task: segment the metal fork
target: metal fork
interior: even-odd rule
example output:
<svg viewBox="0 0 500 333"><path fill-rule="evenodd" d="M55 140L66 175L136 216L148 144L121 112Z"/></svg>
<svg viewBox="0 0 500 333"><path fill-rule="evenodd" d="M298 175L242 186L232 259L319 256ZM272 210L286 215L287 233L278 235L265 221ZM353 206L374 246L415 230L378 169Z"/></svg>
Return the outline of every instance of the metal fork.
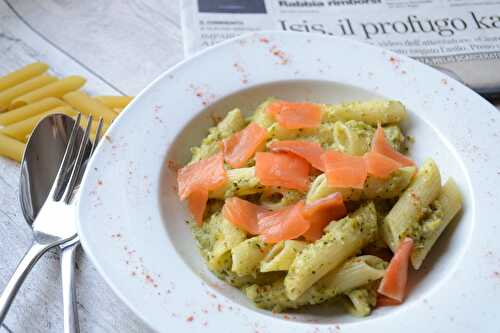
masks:
<svg viewBox="0 0 500 333"><path fill-rule="evenodd" d="M49 193L48 197L33 223L33 241L30 248L20 262L14 273L0 296L0 324L3 322L15 296L28 274L40 257L50 249L73 239L77 236L76 223L62 223L59 221L74 221L73 193L79 176L82 165L86 146L89 139L90 128L92 121L90 116L83 136L79 142L77 141L81 115L78 114L70 136L69 141L63 159L56 177ZM78 151L76 158L73 158L75 149ZM69 180L66 181L68 173L70 175Z"/></svg>
<svg viewBox="0 0 500 333"><path fill-rule="evenodd" d="M59 245L60 252L61 278L62 282L63 308L64 333L79 333L78 313L76 297L75 276L76 251L80 243L78 235L76 237L64 243ZM93 145L89 157L90 158L94 152L100 140L103 123L102 117L99 121ZM86 167L86 162L82 168L81 175Z"/></svg>

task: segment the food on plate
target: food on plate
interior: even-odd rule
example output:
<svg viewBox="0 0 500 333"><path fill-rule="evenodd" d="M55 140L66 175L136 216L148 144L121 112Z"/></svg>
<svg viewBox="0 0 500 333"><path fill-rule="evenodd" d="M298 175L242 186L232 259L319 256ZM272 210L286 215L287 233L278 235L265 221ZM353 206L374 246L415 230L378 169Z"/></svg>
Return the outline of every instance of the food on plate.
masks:
<svg viewBox="0 0 500 333"><path fill-rule="evenodd" d="M407 294L407 281L410 274L409 265L418 270L442 232L462 207L462 199L458 187L450 177L442 187L439 168L431 158L418 165L407 154L409 141L399 126L408 116L402 103L392 100L380 100L334 105L284 101L271 98L262 103L250 117L245 117L239 109L232 110L209 133L198 147L192 147L192 160L177 172L178 193L181 200L185 200L196 223L192 224L193 233L209 269L221 279L242 290L259 308L280 311L337 300L353 315L366 316L377 306L402 304ZM374 255L385 252L395 253L390 257Z"/></svg>

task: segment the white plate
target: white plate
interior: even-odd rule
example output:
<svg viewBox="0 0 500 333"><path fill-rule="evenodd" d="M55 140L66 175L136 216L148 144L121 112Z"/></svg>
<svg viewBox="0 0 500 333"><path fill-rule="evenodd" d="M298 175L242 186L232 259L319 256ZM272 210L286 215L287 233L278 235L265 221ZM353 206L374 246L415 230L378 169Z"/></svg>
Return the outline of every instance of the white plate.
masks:
<svg viewBox="0 0 500 333"><path fill-rule="evenodd" d="M469 332L475 329L485 332L497 329L500 304L500 233L498 226L500 175L500 116L495 108L469 89L429 67L391 52L348 40L308 34L267 32L241 37L207 50L169 70L144 90L113 125L92 161L84 181L79 209L79 231L84 248L106 280L127 305L155 330L174 332L336 332L404 332L441 331ZM188 161L190 146L199 143L212 123L212 117L222 115L232 108L239 107L251 113L257 104L270 94L284 99L335 102L382 97L401 100L410 110L410 120L406 125L408 132L417 139L410 154L420 163L428 156L433 157L441 168L444 180L450 175L456 179L464 196L464 212L446 231L419 272L412 275L410 295L402 306L377 309L367 318L354 318L341 312L321 309L295 314L275 314L257 309L237 290L218 280L205 268L185 221L188 217L185 207L176 197L174 166Z"/></svg>

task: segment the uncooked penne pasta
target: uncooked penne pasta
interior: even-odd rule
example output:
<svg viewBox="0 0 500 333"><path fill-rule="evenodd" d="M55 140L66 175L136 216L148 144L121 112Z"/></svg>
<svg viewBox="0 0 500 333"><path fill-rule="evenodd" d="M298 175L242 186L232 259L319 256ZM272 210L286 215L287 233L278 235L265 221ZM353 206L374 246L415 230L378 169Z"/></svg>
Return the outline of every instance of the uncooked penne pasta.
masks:
<svg viewBox="0 0 500 333"><path fill-rule="evenodd" d="M6 126L16 122L18 122L33 116L55 108L60 106L64 106L65 104L62 100L53 97L49 97L23 107L16 109L0 114L0 125Z"/></svg>
<svg viewBox="0 0 500 333"><path fill-rule="evenodd" d="M0 111L5 111L8 109L11 102L13 100L17 97L24 95L30 92L38 89L54 82L58 80L56 77L44 74L25 81L17 85L0 92Z"/></svg>
<svg viewBox="0 0 500 333"><path fill-rule="evenodd" d="M129 104L132 99L135 97L132 96L97 96L95 98L108 107L112 109L113 109L117 108L122 109Z"/></svg>
<svg viewBox="0 0 500 333"><path fill-rule="evenodd" d="M0 91L8 89L23 82L32 78L40 75L44 73L48 70L49 67L46 63L37 62L25 66L0 78Z"/></svg>
<svg viewBox="0 0 500 333"><path fill-rule="evenodd" d="M1 132L13 138L23 141L27 135L31 133L37 124L40 120L48 115L53 114L59 113L66 114L70 116L76 116L76 111L68 106L61 106L37 115L31 117L16 123L12 124L0 129Z"/></svg>
<svg viewBox="0 0 500 333"><path fill-rule="evenodd" d="M4 156L19 162L21 161L26 146L24 143L9 137L5 135L0 133L0 155Z"/></svg>
<svg viewBox="0 0 500 333"><path fill-rule="evenodd" d="M96 119L103 118L105 122L111 123L114 119L116 117L116 113L99 101L90 97L90 96L85 93L81 91L73 91L63 96L63 100L65 101L77 110L87 115L92 115Z"/></svg>
<svg viewBox="0 0 500 333"><path fill-rule="evenodd" d="M10 108L17 108L40 100L49 97L61 97L70 92L78 89L82 87L85 83L86 79L80 76L70 76L65 78L18 97L14 99L11 103Z"/></svg>

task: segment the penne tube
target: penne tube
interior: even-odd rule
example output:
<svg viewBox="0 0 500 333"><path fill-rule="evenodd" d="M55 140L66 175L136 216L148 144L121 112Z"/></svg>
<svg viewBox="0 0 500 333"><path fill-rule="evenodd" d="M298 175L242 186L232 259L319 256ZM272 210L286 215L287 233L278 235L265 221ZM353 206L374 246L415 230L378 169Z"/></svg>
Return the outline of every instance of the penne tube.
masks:
<svg viewBox="0 0 500 333"><path fill-rule="evenodd" d="M24 143L9 137L1 133L0 134L0 155L4 156L16 161L21 162L26 145Z"/></svg>
<svg viewBox="0 0 500 333"><path fill-rule="evenodd" d="M10 88L0 92L0 111L6 111L9 107L11 101L18 97L43 87L58 80L57 78L49 75L44 74L30 79Z"/></svg>
<svg viewBox="0 0 500 333"><path fill-rule="evenodd" d="M90 96L85 93L81 91L73 91L63 96L63 100L65 101L77 110L88 116L92 115L97 121L101 116L106 122L111 123L114 119L116 117L116 113L99 101L90 97Z"/></svg>
<svg viewBox="0 0 500 333"><path fill-rule="evenodd" d="M49 67L46 63L37 62L25 66L0 78L0 92L10 88L23 82L30 79L40 75L44 73L48 70Z"/></svg>
<svg viewBox="0 0 500 333"><path fill-rule="evenodd" d="M7 125L24 120L35 115L39 114L54 108L66 105L63 101L57 98L49 97L23 107L6 112L0 115L0 125L6 126Z"/></svg>
<svg viewBox="0 0 500 333"><path fill-rule="evenodd" d="M122 109L130 103L134 97L132 96L98 96L94 98L98 100L102 103L111 109Z"/></svg>
<svg viewBox="0 0 500 333"><path fill-rule="evenodd" d="M454 180L451 177L443 186L437 198L432 204L435 208L429 217L420 222L421 228L420 237L415 239L415 245L411 255L412 266L418 270L421 266L424 260L439 237L452 220L461 209L462 207L462 196Z"/></svg>
<svg viewBox="0 0 500 333"><path fill-rule="evenodd" d="M123 110L123 108L113 108L113 111L117 113L121 113Z"/></svg>
<svg viewBox="0 0 500 333"><path fill-rule="evenodd" d="M260 265L265 256L271 249L273 245L265 243L259 236L257 236L245 240L236 246L231 250L232 258L232 265L231 270L239 276L253 275L255 276L259 271Z"/></svg>
<svg viewBox="0 0 500 333"><path fill-rule="evenodd" d="M325 235L319 240L306 246L297 256L290 267L284 282L287 296L291 300L297 300L308 289L319 280L343 263L346 259L354 255L370 242L376 239L378 233L377 218L377 213L373 201L359 208L353 213L327 227Z"/></svg>
<svg viewBox="0 0 500 333"><path fill-rule="evenodd" d="M393 252L395 253L401 241L407 236L413 238L411 235L412 229L418 227L418 223L427 208L437 197L441 189L441 179L439 170L434 160L428 159L418 171L410 186L406 189L387 215L382 224L382 234L384 239Z"/></svg>
<svg viewBox="0 0 500 333"><path fill-rule="evenodd" d="M300 253L307 244L306 242L294 240L287 240L274 244L270 251L269 251L260 264L260 272L283 271L287 271L297 255Z"/></svg>
<svg viewBox="0 0 500 333"><path fill-rule="evenodd" d="M65 78L47 85L23 95L16 98L11 102L10 108L17 108L43 99L49 97L57 97L59 98L70 92L78 89L82 87L85 83L86 79L80 76L70 76Z"/></svg>
<svg viewBox="0 0 500 333"><path fill-rule="evenodd" d="M398 123L404 120L407 116L405 107L401 102L392 100L374 100L372 101L347 103L335 105L323 105L324 116L323 117L323 121L344 121L353 120L362 121L373 126Z"/></svg>
<svg viewBox="0 0 500 333"><path fill-rule="evenodd" d="M1 132L13 138L23 141L27 135L29 135L34 129L40 120L49 115L59 113L66 114L70 116L76 116L76 111L68 106L61 106L37 115L31 117L16 123L12 124L0 129Z"/></svg>
<svg viewBox="0 0 500 333"><path fill-rule="evenodd" d="M354 257L347 260L335 270L331 271L324 277L311 287L303 294L295 300L291 300L287 295L286 289L282 280L277 281L269 285L251 285L245 289L246 295L260 308L269 309L278 312L291 308L295 309L305 305L311 305L323 303L337 296L381 279L385 273L386 262L377 257L369 255Z"/></svg>
<svg viewBox="0 0 500 333"><path fill-rule="evenodd" d="M240 196L263 192L265 188L260 182L260 181L256 176L255 167L249 167L243 168L231 169L227 170L228 180L225 185L218 189L214 191L209 192L209 198L217 198L221 199L233 196Z"/></svg>
<svg viewBox="0 0 500 333"><path fill-rule="evenodd" d="M347 188L341 188L329 187L325 174L322 174L317 177L312 184L306 198L306 202L310 203L334 193L338 192L342 194L345 201L356 201L364 199L386 199L395 198L401 195L411 182L416 171L416 167L404 167L397 170L387 179L382 179L369 175L366 180L363 189Z"/></svg>

